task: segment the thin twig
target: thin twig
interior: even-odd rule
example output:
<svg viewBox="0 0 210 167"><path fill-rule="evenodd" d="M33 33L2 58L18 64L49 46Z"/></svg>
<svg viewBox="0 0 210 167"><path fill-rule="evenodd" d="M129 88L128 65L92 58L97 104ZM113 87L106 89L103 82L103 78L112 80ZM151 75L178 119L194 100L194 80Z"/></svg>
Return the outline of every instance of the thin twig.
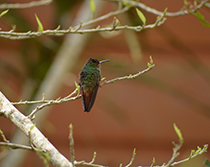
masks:
<svg viewBox="0 0 210 167"><path fill-rule="evenodd" d="M165 166L164 164L164 167L168 167L171 166L171 165L179 155L181 153L178 152L180 149L182 145L181 143L177 144L173 144L176 146L173 148L173 153L171 158Z"/></svg>
<svg viewBox="0 0 210 167"><path fill-rule="evenodd" d="M76 161L74 162L75 166L82 166L95 167L108 167L106 166L97 164L93 164L83 161Z"/></svg>
<svg viewBox="0 0 210 167"><path fill-rule="evenodd" d="M4 142L9 143L9 140L7 140L2 130L0 128L0 134Z"/></svg>
<svg viewBox="0 0 210 167"><path fill-rule="evenodd" d="M200 4L196 6L192 9L190 11L186 9L184 11L183 8L176 12L166 12L165 16L170 17L175 17L188 14L197 12L200 8L209 2L209 0L204 0L203 2L202 0ZM128 2L136 7L138 7L147 12L157 15L161 15L162 12L148 6L140 2L134 1L130 1Z"/></svg>
<svg viewBox="0 0 210 167"><path fill-rule="evenodd" d="M54 36L59 36L71 33L78 34L88 33L104 31L110 31L109 29L103 30L105 29L89 29L81 30L82 27L88 26L95 23L106 19L112 16L115 16L119 14L123 13L127 11L131 8L127 6L122 9L112 12L108 13L104 15L89 21L83 23L76 26L72 28L71 27L65 30L58 30L57 28L54 30L46 30L42 32L34 32L30 31L26 32L16 32L4 31L0 31L0 37L2 37L8 39L17 40L24 39L33 38L45 35ZM126 27L125 28L126 30Z"/></svg>
<svg viewBox="0 0 210 167"><path fill-rule="evenodd" d="M70 131L69 135L70 147L70 151L71 161L73 165L74 166L75 166L74 163L75 159L74 148L74 144L73 131L73 127L71 123L69 127Z"/></svg>
<svg viewBox="0 0 210 167"><path fill-rule="evenodd" d="M53 1L51 0L42 0L38 1L32 1L28 3L16 3L12 4L14 3L8 4L9 3L0 4L0 9L21 9L35 7L39 6L48 5Z"/></svg>
<svg viewBox="0 0 210 167"><path fill-rule="evenodd" d="M210 8L210 3L206 3L205 6L209 8Z"/></svg>
<svg viewBox="0 0 210 167"><path fill-rule="evenodd" d="M151 29L164 23L165 19L161 19L163 20L159 20L159 22L155 22L154 24L150 24L143 27L141 26L127 26L129 25L118 26L113 29L113 27L109 27L99 28L99 26L95 27L97 28L87 29L73 29L73 27L70 31L70 29L62 30L46 30L42 32L30 32L32 31L20 33L21 32L14 32L4 31L0 31L0 37L13 40L20 40L25 39L34 38L42 36L60 36L71 33L74 34L94 33L99 32L109 31L128 30L133 30L139 32L143 30L144 29Z"/></svg>
<svg viewBox="0 0 210 167"><path fill-rule="evenodd" d="M126 167L130 167L132 164L135 158L136 153L136 149L134 148L133 152L132 157L128 165L124 166Z"/></svg>
<svg viewBox="0 0 210 167"><path fill-rule="evenodd" d="M92 160L88 163L93 164L96 158L96 152L94 152Z"/></svg>
<svg viewBox="0 0 210 167"><path fill-rule="evenodd" d="M110 17L115 16L126 12L132 7L127 6L123 8L112 12L106 14L102 16L96 18L92 20L86 21L88 22L83 23L83 27L86 26L91 25L95 23L106 19Z"/></svg>
<svg viewBox="0 0 210 167"><path fill-rule="evenodd" d="M144 29L151 28L155 28L153 27L158 26L164 23L165 19L163 19L155 24L151 24L143 27L141 26L130 26L126 25L113 27L103 28L98 28L98 26L94 29L81 29L84 27L95 23L106 19L112 16L116 16L117 15L125 12L129 10L132 6L134 7L138 7L145 11L156 15L161 16L163 12L157 10L147 6L144 4L140 2L133 1L129 1L130 5L126 6L123 8L109 13L89 21L83 23L76 26L75 27L62 30L57 29L53 30L46 30L42 32L34 32L30 31L26 32L22 32L6 31L0 31L0 37L13 40L19 40L24 39L33 38L46 35L51 36L60 36L71 33L78 34L89 33L105 31L114 31L127 29L136 31L140 31ZM204 0L193 8L191 9L186 9L186 6L185 6L177 12L167 12L166 11L165 16L172 17L189 14L196 13L199 9L205 5L208 6L209 4L209 0ZM50 3L53 0L45 0L41 1L33 1L24 5L25 4L21 4L21 6L24 8L32 7L36 5L38 6ZM9 8L19 8L20 4L12 4L11 3L12 7L7 5L11 5L6 3L8 9ZM5 6L5 4L3 4L1 5ZM1 7L4 8L6 7Z"/></svg>
<svg viewBox="0 0 210 167"><path fill-rule="evenodd" d="M36 107L28 116L28 118L32 120L33 119L35 118L35 114L40 110L47 106L49 106L53 105L67 102L75 100L80 98L81 96L82 95L78 95L73 97L71 97L77 93L77 89L75 89L71 94L61 99L55 100L50 100L43 104ZM129 76L119 77L106 81L106 80L99 86L101 87L107 84L114 83L117 81L128 79L133 79L137 77L142 74L143 74L151 70L155 65L153 64L144 70L137 73L133 75L130 74ZM44 102L42 101L37 101L42 103ZM33 102L35 102L34 100Z"/></svg>
<svg viewBox="0 0 210 167"><path fill-rule="evenodd" d="M40 110L47 106L53 105L56 104L64 103L70 101L75 100L81 97L81 95L78 95L74 97L71 97L77 93L77 89L75 89L71 94L61 99L59 98L55 100L48 100L47 103L45 103L36 107L28 116L28 118L32 120L33 119L35 118L35 114ZM33 102L35 102L34 100ZM39 100L38 102L40 102Z"/></svg>
<svg viewBox="0 0 210 167"><path fill-rule="evenodd" d="M27 146L19 144L12 143L8 142L10 143L6 142L0 142L0 146L5 146L9 147L13 149L22 149L27 150L34 151L34 148L30 147L32 146Z"/></svg>
<svg viewBox="0 0 210 167"><path fill-rule="evenodd" d="M13 40L18 40L32 38L38 37L46 35L51 36L60 36L71 33L76 34L92 33L97 32L125 30L125 29L137 31L139 32L144 29L150 29L160 25L164 23L165 20L162 11L160 17L156 21L154 24L150 24L145 26L134 26L122 25L124 26L115 25L111 27L101 28L98 25L96 28L86 29L81 29L84 27L95 23L108 18L112 16L116 16L117 15L125 12L131 8L127 6L123 8L123 9L112 12L109 13L95 19L88 21L84 23L81 22L80 24L72 28L73 27L67 28L69 29L60 30L57 28L54 30L45 30L42 32L36 32L32 31L24 32L4 31L0 31L0 37Z"/></svg>
<svg viewBox="0 0 210 167"><path fill-rule="evenodd" d="M111 80L106 81L106 80L99 86L101 87L107 84L114 83L117 81L129 79L134 79L139 76L151 70L155 65L153 63L152 65L144 70L141 71L135 74L131 75L131 74L127 76L119 77L115 78Z"/></svg>
<svg viewBox="0 0 210 167"><path fill-rule="evenodd" d="M206 152L207 152L208 146L208 144L204 145L203 149L202 149L199 151L198 151L194 154L193 155L188 157L188 158L175 162L174 162L169 166L175 166L182 163L186 162L193 158L197 157L197 156L202 154Z"/></svg>
<svg viewBox="0 0 210 167"><path fill-rule="evenodd" d="M153 156L153 160L151 165L150 166L150 167L154 167L155 162L155 158Z"/></svg>

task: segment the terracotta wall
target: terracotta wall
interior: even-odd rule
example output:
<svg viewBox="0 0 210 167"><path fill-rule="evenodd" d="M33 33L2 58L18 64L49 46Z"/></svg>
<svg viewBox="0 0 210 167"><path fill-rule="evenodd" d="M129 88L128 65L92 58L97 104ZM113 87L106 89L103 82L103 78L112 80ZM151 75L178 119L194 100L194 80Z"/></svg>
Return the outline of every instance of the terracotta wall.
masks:
<svg viewBox="0 0 210 167"><path fill-rule="evenodd" d="M91 161L94 150L97 154L96 163L111 166L117 166L121 163L124 165L129 163L134 148L136 148L136 158L134 162L134 166L140 165L145 166L149 166L152 162L153 157L155 157L157 166L169 160L172 154L172 141L178 142L178 138L173 128L174 122L180 129L184 138L184 143L183 147L180 151L181 155L179 159L187 157L191 150L209 143L210 139L209 126L210 128L210 76L209 59L210 47L210 28L204 26L192 15L173 18L168 17L164 25L153 29L149 29L139 33L135 32L140 44L142 51L142 57L141 61L137 62L132 61L130 52L123 32L119 35L110 39L105 39L99 34L92 34L74 70L65 81L57 97L62 97L74 90L74 80L78 80L78 74L86 60L90 57L94 57L100 59L109 58L110 62L102 65L102 76L111 79L120 76L132 74L145 69L151 55L156 66L151 71L133 80L126 80L107 85L99 89L96 101L90 113L83 112L81 103L81 99L63 104L53 106L44 124L40 129L46 136L62 154L69 158L70 156L68 135L69 131L68 127L71 122L74 128L75 154L77 160L82 160ZM28 76L22 64L23 63L19 50L22 45L22 41L11 41L4 39L0 39L2 47L0 45L0 58L2 62L7 63L13 66L17 73L23 80L10 73L11 71L2 65L0 69L1 75L4 83L0 84L0 90L12 101L20 101L22 93L21 91L25 81ZM53 21L49 20L43 12L49 15L49 18L55 15L55 2L47 7L33 8L32 11L26 10L21 10L22 14L29 12L29 16L25 16L27 20L31 19L34 12L38 13L43 23L48 20L45 26L51 28ZM182 6L182 1L159 1L151 0L144 3L162 11L168 6L168 11L173 12L179 10ZM0 116L0 127L8 138L12 138L15 128L9 121ZM22 166L43 166L42 162L35 153L29 152ZM207 153L190 162L187 166L194 167L203 166L202 164L205 158L210 158L210 154ZM144 12L147 19L148 23L152 23L155 19L154 15ZM205 8L200 11L209 22L209 9ZM0 25L7 27L7 21L3 19ZM108 9L108 5L102 11L104 14ZM36 56L37 52L32 52L32 58ZM31 21L32 26L36 27L35 22ZM135 16L135 12L131 10L131 15ZM28 51L26 51L26 56L31 56ZM73 10L75 12L79 5Z"/></svg>

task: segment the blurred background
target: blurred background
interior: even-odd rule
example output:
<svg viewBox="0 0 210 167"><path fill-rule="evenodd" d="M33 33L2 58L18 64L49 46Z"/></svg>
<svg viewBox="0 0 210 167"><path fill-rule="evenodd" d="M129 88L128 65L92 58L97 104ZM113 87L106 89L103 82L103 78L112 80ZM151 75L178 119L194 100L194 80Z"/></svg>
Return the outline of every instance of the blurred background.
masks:
<svg viewBox="0 0 210 167"><path fill-rule="evenodd" d="M0 90L12 102L23 100L41 100L44 92L46 99L54 99L67 96L75 89L74 81L78 81L78 75L86 61L91 57L101 60L110 59L110 63L104 63L101 68L102 74L107 80L122 76L136 73L146 68L151 55L156 66L150 71L133 80L125 80L106 85L99 89L95 103L90 113L85 113L82 108L81 99L62 104L52 106L40 111L34 121L41 131L64 156L70 159L70 153L68 136L69 132L68 126L72 123L74 128L73 132L75 144L75 156L77 160L91 161L94 151L98 152L95 163L107 166L116 166L128 164L132 156L133 149L136 148L136 157L133 165L150 166L154 156L158 166L169 160L172 154L173 141L178 142L178 138L172 126L175 122L183 134L184 143L177 160L188 157L192 149L196 150L198 145L202 148L204 144L209 144L210 138L209 128L210 124L210 31L209 27L201 25L201 22L192 15L174 17L168 17L165 23L159 27L144 30L140 32L129 31L68 35L57 37L45 36L37 38L24 40L11 40L0 38ZM12 26L16 24L16 31L37 31L37 24L34 14L36 13L45 29L55 29L59 24L63 30L92 18L88 1L54 0L51 4L27 9L12 9L0 19L0 27L5 31L10 30ZM20 166L24 167L30 165L31 167L44 166L43 161L33 152L0 148L0 166ZM28 139L6 118L0 117L0 128L8 139L16 143L24 143L28 145ZM183 0L170 1L164 0L159 1L153 0L142 1L143 3L162 12L167 7L169 12L179 11L183 6ZM108 13L117 9L118 7L116 2L97 0L95 17ZM117 17L122 25L138 25L142 23L133 9L128 12ZM202 167L205 159L210 157L210 153L206 153L181 166ZM147 25L155 22L157 16L141 10L147 19ZM27 115L35 106L30 104L22 106L17 106L19 110ZM205 17L206 21L210 22L210 9L204 6L199 12ZM113 17L91 26L105 26L113 22ZM1 1L1 3L15 3L15 0ZM18 3L27 3L27 0L19 0Z"/></svg>

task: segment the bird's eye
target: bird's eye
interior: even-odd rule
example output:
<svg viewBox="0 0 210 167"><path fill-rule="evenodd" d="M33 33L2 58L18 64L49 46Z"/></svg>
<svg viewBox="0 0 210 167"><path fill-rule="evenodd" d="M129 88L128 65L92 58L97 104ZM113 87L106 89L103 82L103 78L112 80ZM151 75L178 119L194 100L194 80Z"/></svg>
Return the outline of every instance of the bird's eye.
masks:
<svg viewBox="0 0 210 167"><path fill-rule="evenodd" d="M96 61L97 60L93 59L93 62L96 63Z"/></svg>
<svg viewBox="0 0 210 167"><path fill-rule="evenodd" d="M92 61L93 63L97 63L98 64L99 63L97 59L93 59Z"/></svg>

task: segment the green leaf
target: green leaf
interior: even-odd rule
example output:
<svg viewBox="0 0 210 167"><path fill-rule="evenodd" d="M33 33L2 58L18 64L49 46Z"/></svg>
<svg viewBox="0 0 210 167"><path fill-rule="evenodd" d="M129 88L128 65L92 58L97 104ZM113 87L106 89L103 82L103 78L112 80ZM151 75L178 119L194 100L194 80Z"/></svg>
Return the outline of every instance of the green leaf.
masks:
<svg viewBox="0 0 210 167"><path fill-rule="evenodd" d="M122 0L123 7L124 6L133 7L134 5L129 2L129 0Z"/></svg>
<svg viewBox="0 0 210 167"><path fill-rule="evenodd" d="M104 77L100 80L102 81L105 80L106 77Z"/></svg>
<svg viewBox="0 0 210 167"><path fill-rule="evenodd" d="M197 145L197 149L195 153L196 154L198 154L202 149L198 146Z"/></svg>
<svg viewBox="0 0 210 167"><path fill-rule="evenodd" d="M0 13L0 17L1 17L6 14L9 10L9 9L6 10Z"/></svg>
<svg viewBox="0 0 210 167"><path fill-rule="evenodd" d="M90 0L89 2L92 13L94 15L96 7L95 4L94 0Z"/></svg>
<svg viewBox="0 0 210 167"><path fill-rule="evenodd" d="M153 60L151 55L150 58L150 63L153 64Z"/></svg>
<svg viewBox="0 0 210 167"><path fill-rule="evenodd" d="M13 31L15 31L16 27L16 25L13 25L12 28Z"/></svg>
<svg viewBox="0 0 210 167"><path fill-rule="evenodd" d="M187 6L189 5L187 4L189 4L187 0L184 0L184 5Z"/></svg>
<svg viewBox="0 0 210 167"><path fill-rule="evenodd" d="M181 144L183 141L183 139L180 129L178 129L178 128L174 122L174 129L179 138Z"/></svg>
<svg viewBox="0 0 210 167"><path fill-rule="evenodd" d="M204 16L202 15L198 12L193 15L199 20L204 20Z"/></svg>
<svg viewBox="0 0 210 167"><path fill-rule="evenodd" d="M210 23L203 20L201 23L201 24L205 26L210 27Z"/></svg>
<svg viewBox="0 0 210 167"><path fill-rule="evenodd" d="M137 8L136 7L136 11L139 17L143 23L144 26L146 23L146 19L142 12Z"/></svg>
<svg viewBox="0 0 210 167"><path fill-rule="evenodd" d="M194 155L195 151L196 150L191 150L190 157L192 157Z"/></svg>
<svg viewBox="0 0 210 167"><path fill-rule="evenodd" d="M153 157L153 165L155 162L155 157Z"/></svg>
<svg viewBox="0 0 210 167"><path fill-rule="evenodd" d="M133 155L136 155L136 148L134 148L133 153Z"/></svg>
<svg viewBox="0 0 210 167"><path fill-rule="evenodd" d="M57 101L61 99L61 97L59 97L55 100Z"/></svg>
<svg viewBox="0 0 210 167"><path fill-rule="evenodd" d="M69 126L70 131L71 130L73 129L73 125L71 123Z"/></svg>
<svg viewBox="0 0 210 167"><path fill-rule="evenodd" d="M204 163L206 165L204 166L210 167L210 162L207 158Z"/></svg>
<svg viewBox="0 0 210 167"><path fill-rule="evenodd" d="M205 26L210 27L210 23L205 21L204 18L204 17L201 13L197 12L193 14L197 19L201 21L201 24Z"/></svg>
<svg viewBox="0 0 210 167"><path fill-rule="evenodd" d="M164 13L165 14L167 12L168 8L165 8Z"/></svg>
<svg viewBox="0 0 210 167"><path fill-rule="evenodd" d="M147 65L149 67L152 65L148 62Z"/></svg>
<svg viewBox="0 0 210 167"><path fill-rule="evenodd" d="M30 127L30 131L37 125L35 124L34 124Z"/></svg>
<svg viewBox="0 0 210 167"><path fill-rule="evenodd" d="M43 26L37 15L35 13L36 20L38 24L38 32L43 32Z"/></svg>
<svg viewBox="0 0 210 167"><path fill-rule="evenodd" d="M80 88L76 81L75 80L75 85L77 89L78 95L80 94Z"/></svg>
<svg viewBox="0 0 210 167"><path fill-rule="evenodd" d="M58 27L54 30L59 30L61 26L59 24Z"/></svg>

